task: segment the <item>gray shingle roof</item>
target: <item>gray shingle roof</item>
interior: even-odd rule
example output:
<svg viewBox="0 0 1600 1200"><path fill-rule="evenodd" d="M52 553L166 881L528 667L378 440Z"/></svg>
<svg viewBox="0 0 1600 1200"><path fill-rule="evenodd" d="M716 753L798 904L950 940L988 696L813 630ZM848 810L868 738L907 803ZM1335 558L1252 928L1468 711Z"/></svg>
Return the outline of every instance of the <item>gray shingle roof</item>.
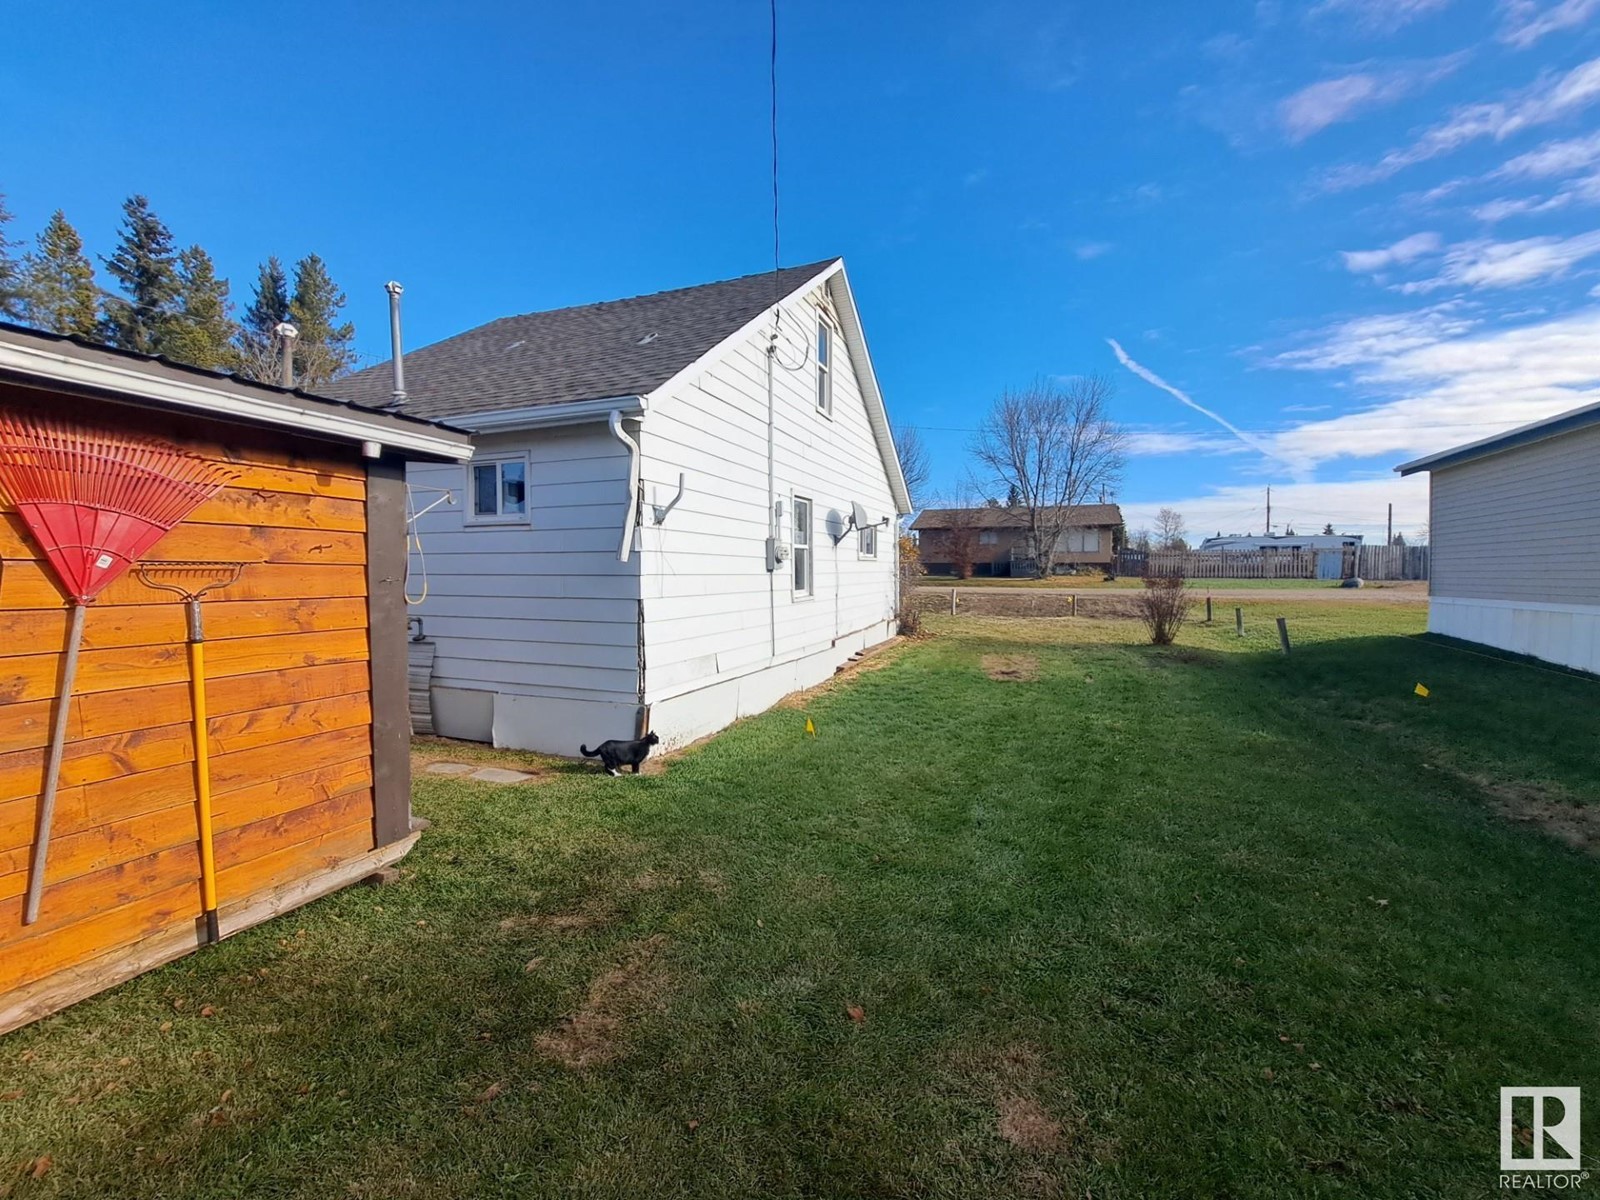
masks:
<svg viewBox="0 0 1600 1200"><path fill-rule="evenodd" d="M831 260L633 298L503 318L404 354L407 415L441 418L649 393L835 261ZM387 362L335 381L325 389L339 398L370 406L388 404L392 389L392 370Z"/></svg>
<svg viewBox="0 0 1600 1200"><path fill-rule="evenodd" d="M985 506L974 509L924 509L912 524L914 530L933 530L949 528L952 524L951 515L954 511L974 514L968 527L980 529L1022 528L1027 526L1027 510L1022 508L1009 509L1004 507L993 508ZM1116 526L1123 520L1120 508L1117 504L1092 504L1071 507L1069 519L1072 524L1085 527Z"/></svg>

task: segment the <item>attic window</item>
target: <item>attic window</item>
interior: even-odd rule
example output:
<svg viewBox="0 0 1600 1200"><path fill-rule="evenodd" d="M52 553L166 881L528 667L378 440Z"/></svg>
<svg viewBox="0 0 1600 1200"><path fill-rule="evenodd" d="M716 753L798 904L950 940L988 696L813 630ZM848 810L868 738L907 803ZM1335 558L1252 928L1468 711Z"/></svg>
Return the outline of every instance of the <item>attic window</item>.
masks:
<svg viewBox="0 0 1600 1200"><path fill-rule="evenodd" d="M819 313L817 328L817 338L816 355L817 360L816 405L819 411L831 416L832 400L832 330L826 319Z"/></svg>

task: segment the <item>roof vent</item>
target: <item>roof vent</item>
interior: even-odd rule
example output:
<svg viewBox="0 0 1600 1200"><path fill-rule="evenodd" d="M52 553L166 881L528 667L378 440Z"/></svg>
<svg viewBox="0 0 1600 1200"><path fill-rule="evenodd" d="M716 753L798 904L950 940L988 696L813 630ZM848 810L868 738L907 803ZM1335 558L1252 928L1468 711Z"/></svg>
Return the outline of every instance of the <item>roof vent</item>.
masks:
<svg viewBox="0 0 1600 1200"><path fill-rule="evenodd" d="M653 331L639 339L637 344L641 346L648 345L657 339L659 335L657 332Z"/></svg>

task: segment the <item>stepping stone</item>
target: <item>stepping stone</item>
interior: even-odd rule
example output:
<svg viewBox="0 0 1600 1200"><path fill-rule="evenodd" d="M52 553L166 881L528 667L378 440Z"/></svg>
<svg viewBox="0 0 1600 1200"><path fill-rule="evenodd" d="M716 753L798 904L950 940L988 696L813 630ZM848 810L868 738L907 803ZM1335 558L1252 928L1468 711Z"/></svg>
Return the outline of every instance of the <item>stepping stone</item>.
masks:
<svg viewBox="0 0 1600 1200"><path fill-rule="evenodd" d="M444 775L462 775L471 773L474 769L470 764L439 762L427 765L426 771L433 774Z"/></svg>
<svg viewBox="0 0 1600 1200"><path fill-rule="evenodd" d="M513 784L530 780L534 777L528 773L493 767L486 767L472 772L468 777L479 781L497 784Z"/></svg>

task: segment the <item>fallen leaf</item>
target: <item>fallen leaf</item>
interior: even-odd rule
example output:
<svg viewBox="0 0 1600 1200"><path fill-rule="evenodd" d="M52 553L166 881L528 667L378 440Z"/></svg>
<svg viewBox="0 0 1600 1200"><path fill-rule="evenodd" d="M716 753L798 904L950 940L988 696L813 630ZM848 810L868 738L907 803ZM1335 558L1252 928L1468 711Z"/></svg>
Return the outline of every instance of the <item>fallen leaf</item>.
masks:
<svg viewBox="0 0 1600 1200"><path fill-rule="evenodd" d="M206 1018L214 1016L216 1012L214 1006L207 1004L200 1009L200 1016Z"/></svg>
<svg viewBox="0 0 1600 1200"><path fill-rule="evenodd" d="M764 921L759 918L755 921L758 928L764 928Z"/></svg>
<svg viewBox="0 0 1600 1200"><path fill-rule="evenodd" d="M544 956L536 956L527 962L524 967L524 973L530 973L536 970L542 965L545 960Z"/></svg>
<svg viewBox="0 0 1600 1200"><path fill-rule="evenodd" d="M1275 1077L1272 1069L1270 1067L1263 1069L1263 1077L1268 1081L1272 1081Z"/></svg>
<svg viewBox="0 0 1600 1200"><path fill-rule="evenodd" d="M866 1019L865 1009L860 1006L848 1006L846 1010L847 1014L852 1021L859 1025L864 1024Z"/></svg>
<svg viewBox="0 0 1600 1200"><path fill-rule="evenodd" d="M126 1067L132 1065L134 1061L131 1057L123 1057L118 1059L118 1065Z"/></svg>
<svg viewBox="0 0 1600 1200"><path fill-rule="evenodd" d="M693 1132L697 1130L700 1124L699 1119L690 1119L687 1123L687 1128L689 1132Z"/></svg>
<svg viewBox="0 0 1600 1200"><path fill-rule="evenodd" d="M1287 1043L1291 1040L1288 1035L1278 1034L1278 1040L1282 1043Z"/></svg>
<svg viewBox="0 0 1600 1200"><path fill-rule="evenodd" d="M234 1095L234 1090L230 1088L225 1090L220 1094L219 1103L223 1105L230 1103Z"/></svg>
<svg viewBox="0 0 1600 1200"><path fill-rule="evenodd" d="M51 1157L47 1155L42 1155L35 1160L30 1171L31 1178L38 1180L44 1177L50 1170L53 1164Z"/></svg>
<svg viewBox="0 0 1600 1200"><path fill-rule="evenodd" d="M184 1008L186 1004L186 999L181 997L173 999L171 1006L174 1010L180 1010Z"/></svg>
<svg viewBox="0 0 1600 1200"><path fill-rule="evenodd" d="M1313 1071L1319 1071L1321 1068L1321 1064L1317 1062L1311 1062L1309 1065Z"/></svg>
<svg viewBox="0 0 1600 1200"><path fill-rule="evenodd" d="M476 1099L476 1103L486 1104L492 1101L500 1095L504 1089L503 1083L496 1082L488 1086Z"/></svg>
<svg viewBox="0 0 1600 1200"><path fill-rule="evenodd" d="M24 1089L14 1089L0 1094L0 1101L12 1101L21 1098L24 1094Z"/></svg>
<svg viewBox="0 0 1600 1200"><path fill-rule="evenodd" d="M1293 1044L1297 1052L1304 1053L1305 1049L1304 1043L1297 1043L1299 1042Z"/></svg>
<svg viewBox="0 0 1600 1200"><path fill-rule="evenodd" d="M173 1022L169 1020L165 1020L160 1024L159 1029L160 1032L168 1032L172 1030L173 1026Z"/></svg>

